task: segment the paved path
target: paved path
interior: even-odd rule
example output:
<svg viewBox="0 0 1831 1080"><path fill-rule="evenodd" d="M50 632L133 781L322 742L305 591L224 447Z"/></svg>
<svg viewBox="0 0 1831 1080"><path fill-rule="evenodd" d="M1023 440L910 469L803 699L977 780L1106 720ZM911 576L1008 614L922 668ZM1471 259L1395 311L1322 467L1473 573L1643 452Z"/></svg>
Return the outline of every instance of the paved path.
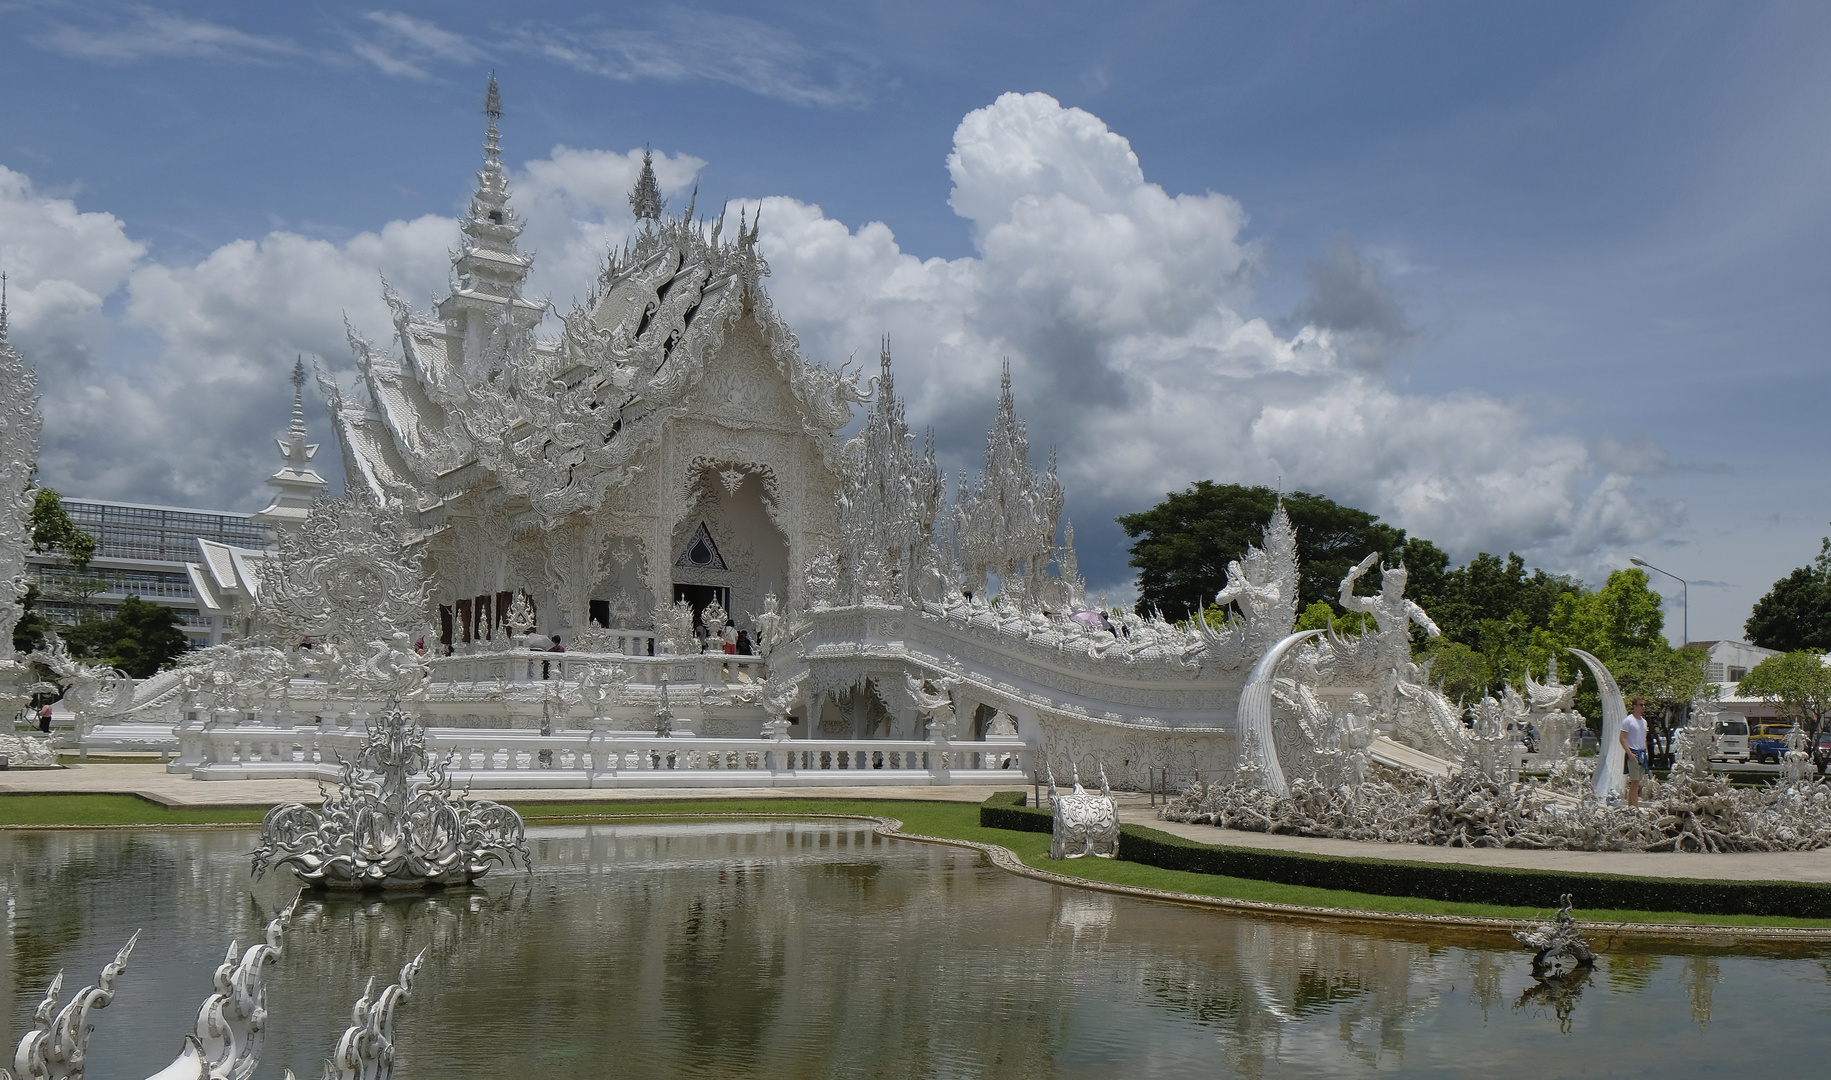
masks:
<svg viewBox="0 0 1831 1080"><path fill-rule="evenodd" d="M1145 794L1120 793L1121 820L1210 844L1423 863L1443 863L1681 878L1831 882L1831 852L1714 854L1630 853L1429 847L1286 836L1226 830L1211 826L1160 821ZM196 781L186 776L167 773L163 765L90 762L55 770L0 772L0 793L132 793L170 807L264 806L287 800L316 804L320 793L316 782L296 780ZM995 791L1013 789L1009 784L996 786L679 789L506 789L482 793L493 801L548 804L663 801L730 798L763 800L809 798L980 802Z"/></svg>

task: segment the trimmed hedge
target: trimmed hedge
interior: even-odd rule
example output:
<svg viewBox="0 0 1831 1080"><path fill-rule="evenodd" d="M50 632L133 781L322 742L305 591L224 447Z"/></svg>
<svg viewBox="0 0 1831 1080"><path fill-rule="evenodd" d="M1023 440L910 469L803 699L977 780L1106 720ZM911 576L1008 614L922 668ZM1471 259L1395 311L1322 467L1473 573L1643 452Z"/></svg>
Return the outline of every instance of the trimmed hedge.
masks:
<svg viewBox="0 0 1831 1080"><path fill-rule="evenodd" d="M1165 869L1379 895L1530 908L1555 908L1561 893L1571 893L1576 907L1591 910L1659 911L1815 919L1831 918L1831 886L1823 883L1662 878L1331 856L1204 844L1138 825L1122 824L1118 858ZM980 823L984 827L1051 833L1052 813L1025 805L1024 793L1000 792L981 805Z"/></svg>
<svg viewBox="0 0 1831 1080"><path fill-rule="evenodd" d="M980 827L1032 832L1053 833L1053 811L1027 805L1027 793L1020 791L994 793L981 804L979 821Z"/></svg>

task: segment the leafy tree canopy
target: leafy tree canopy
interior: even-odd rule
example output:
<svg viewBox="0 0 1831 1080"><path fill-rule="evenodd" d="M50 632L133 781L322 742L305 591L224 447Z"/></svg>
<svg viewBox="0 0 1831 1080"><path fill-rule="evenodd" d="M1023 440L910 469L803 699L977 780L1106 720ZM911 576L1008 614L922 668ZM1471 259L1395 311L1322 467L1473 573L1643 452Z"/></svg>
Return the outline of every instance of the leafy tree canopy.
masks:
<svg viewBox="0 0 1831 1080"><path fill-rule="evenodd" d="M1167 495L1164 501L1148 510L1119 517L1119 523L1132 540L1130 565L1140 570L1138 611L1161 610L1167 619L1190 619L1197 604L1205 604L1225 585L1227 562L1243 557L1249 544L1260 544L1263 530L1278 504L1279 494L1269 488L1198 481L1185 491ZM1377 516L1310 493L1295 492L1282 495L1284 506L1296 530L1300 577L1298 610L1334 599L1339 581L1368 552L1389 553L1405 549L1405 531L1380 522Z"/></svg>
<svg viewBox="0 0 1831 1080"><path fill-rule="evenodd" d="M23 610L20 618L13 628L13 646L15 653L23 655L41 647L46 633L54 627L37 607L40 596L36 583L28 583L25 593L17 601Z"/></svg>
<svg viewBox="0 0 1831 1080"><path fill-rule="evenodd" d="M1776 582L1767 594L1757 601L1745 626L1746 638L1755 645L1786 652L1808 649L1831 652L1831 538L1822 538L1820 552L1810 566L1797 568L1787 577Z"/></svg>
<svg viewBox="0 0 1831 1080"><path fill-rule="evenodd" d="M1738 696L1760 698L1775 705L1777 716L1795 720L1812 737L1814 746L1819 731L1823 729L1827 713L1831 711L1831 668L1825 668L1821 651L1804 648L1764 659L1737 683Z"/></svg>
<svg viewBox="0 0 1831 1080"><path fill-rule="evenodd" d="M135 678L147 678L162 668L171 666L189 647L189 640L179 626L179 614L174 610L130 595L111 619L87 619L70 628L64 636L73 655L117 667Z"/></svg>
<svg viewBox="0 0 1831 1080"><path fill-rule="evenodd" d="M49 488L41 488L36 491L30 515L32 549L36 552L52 552L62 555L75 568L84 569L93 557L97 546L96 539L76 525L63 507L59 493Z"/></svg>
<svg viewBox="0 0 1831 1080"><path fill-rule="evenodd" d="M1370 551L1401 559L1408 570L1407 595L1424 607L1444 633L1434 639L1413 628L1414 652L1453 700L1468 700L1510 684L1520 689L1528 666L1542 680L1554 657L1568 682L1578 669L1567 648L1589 651L1609 665L1626 693L1644 695L1661 711L1687 703L1706 691L1702 650L1674 651L1664 637L1660 595L1652 590L1644 570L1618 570L1596 591L1574 579L1527 567L1520 555L1480 553L1460 567L1429 541L1380 522L1377 516L1301 491L1282 498L1296 530L1300 567L1297 630L1333 626L1347 636L1366 630L1366 617L1338 608L1338 585L1351 566ZM1140 611L1159 607L1168 618L1187 619L1201 602L1211 623L1226 617L1208 602L1225 581L1227 563L1258 543L1279 499L1271 489L1200 481L1144 512L1118 519L1133 541L1131 564L1139 569ZM1593 721L1601 714L1594 682L1587 680L1576 704ZM1831 553L1822 559L1831 581ZM1379 587L1375 576L1361 590Z"/></svg>

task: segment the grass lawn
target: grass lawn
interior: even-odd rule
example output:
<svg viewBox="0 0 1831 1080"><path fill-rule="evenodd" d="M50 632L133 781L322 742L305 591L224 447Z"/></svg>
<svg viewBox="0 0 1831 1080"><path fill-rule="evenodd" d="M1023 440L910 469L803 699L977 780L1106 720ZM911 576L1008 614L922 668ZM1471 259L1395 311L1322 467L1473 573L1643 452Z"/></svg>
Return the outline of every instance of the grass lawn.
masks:
<svg viewBox="0 0 1831 1080"><path fill-rule="evenodd" d="M1279 884L1249 879L1163 869L1119 860L1084 859L1058 862L1048 859L1049 834L980 827L978 803L808 798L804 799L687 799L660 801L548 804L513 804L530 826L581 823L634 815L689 816L707 814L763 815L850 814L894 817L912 834L995 844L1015 852L1027 867L1094 882L1265 903L1397 913L1521 919L1546 916L1546 909L1435 901ZM102 825L258 824L264 812L260 807L171 810L131 795L0 795L0 826ZM1831 928L1831 920L1815 920L1588 909L1575 914L1588 921Z"/></svg>
<svg viewBox="0 0 1831 1080"><path fill-rule="evenodd" d="M266 807L233 807L190 809L170 809L138 796L117 794L0 794L0 826L115 825L194 825L259 824L265 813Z"/></svg>

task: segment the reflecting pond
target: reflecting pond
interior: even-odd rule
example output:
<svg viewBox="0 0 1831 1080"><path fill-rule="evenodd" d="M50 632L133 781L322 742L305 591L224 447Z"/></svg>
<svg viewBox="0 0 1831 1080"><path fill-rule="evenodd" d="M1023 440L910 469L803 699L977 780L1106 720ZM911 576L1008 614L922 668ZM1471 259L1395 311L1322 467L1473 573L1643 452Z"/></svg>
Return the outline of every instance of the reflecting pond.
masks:
<svg viewBox="0 0 1831 1080"><path fill-rule="evenodd" d="M1593 972L1564 981L1536 982L1526 953L1503 940L1265 920L1062 888L1003 873L968 850L883 838L848 822L658 822L531 830L536 873L494 875L479 889L380 900L306 899L272 976L268 1049L259 1075L317 1075L366 979L389 980L423 946L427 967L396 1019L399 1078L538 1074L542 1077L864 1077L1355 1076L1376 1072L1691 1077L1741 1072L1753 1062L1777 1073L1816 1071L1831 1010L1831 950L1718 950L1662 945L1606 954ZM134 928L145 928L112 1006L96 1015L89 1076L95 1080L145 1077L174 1057L231 936L249 944L293 891L280 874L250 885L248 831L0 832L7 921L0 982L8 991L2 1030L10 1053L54 972L67 967L67 990L89 983Z"/></svg>

